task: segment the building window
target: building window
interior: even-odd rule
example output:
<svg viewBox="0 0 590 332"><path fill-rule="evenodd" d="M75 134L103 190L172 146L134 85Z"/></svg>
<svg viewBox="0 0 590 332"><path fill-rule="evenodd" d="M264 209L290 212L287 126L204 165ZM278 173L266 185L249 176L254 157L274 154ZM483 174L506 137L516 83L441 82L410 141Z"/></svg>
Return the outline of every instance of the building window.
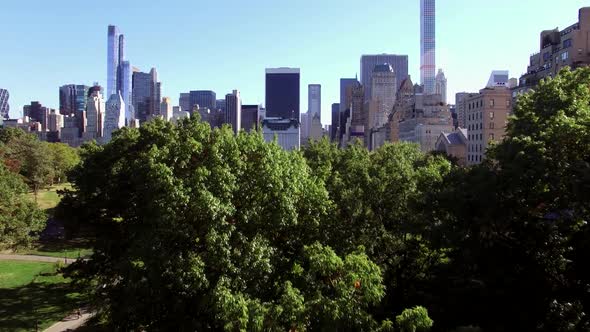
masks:
<svg viewBox="0 0 590 332"><path fill-rule="evenodd" d="M567 52L562 53L561 56L562 61L564 61L564 62L568 59L569 55L569 52L565 51Z"/></svg>
<svg viewBox="0 0 590 332"><path fill-rule="evenodd" d="M491 122L489 125L489 129L494 129L494 122Z"/></svg>
<svg viewBox="0 0 590 332"><path fill-rule="evenodd" d="M506 106L509 107L510 107L510 99L507 99L506 102ZM516 97L516 93L514 96Z"/></svg>
<svg viewBox="0 0 590 332"><path fill-rule="evenodd" d="M490 113L490 119L494 119L494 112L490 112L489 115Z"/></svg>
<svg viewBox="0 0 590 332"><path fill-rule="evenodd" d="M493 107L495 106L495 100L494 99L490 99L490 107L494 108Z"/></svg>
<svg viewBox="0 0 590 332"><path fill-rule="evenodd" d="M566 39L568 40L564 40L563 45L564 50L566 48L568 48L572 46L572 40L570 39Z"/></svg>
<svg viewBox="0 0 590 332"><path fill-rule="evenodd" d="M483 128L483 123L480 123L480 128L478 129L482 130Z"/></svg>
<svg viewBox="0 0 590 332"><path fill-rule="evenodd" d="M550 60L551 54L549 53L545 53L544 52L543 57L544 62L546 62Z"/></svg>
<svg viewBox="0 0 590 332"><path fill-rule="evenodd" d="M479 136L480 136L479 139L482 140L483 140L483 134L480 133Z"/></svg>
<svg viewBox="0 0 590 332"><path fill-rule="evenodd" d="M494 135L495 134L491 133L489 135L489 140L492 141L495 139Z"/></svg>

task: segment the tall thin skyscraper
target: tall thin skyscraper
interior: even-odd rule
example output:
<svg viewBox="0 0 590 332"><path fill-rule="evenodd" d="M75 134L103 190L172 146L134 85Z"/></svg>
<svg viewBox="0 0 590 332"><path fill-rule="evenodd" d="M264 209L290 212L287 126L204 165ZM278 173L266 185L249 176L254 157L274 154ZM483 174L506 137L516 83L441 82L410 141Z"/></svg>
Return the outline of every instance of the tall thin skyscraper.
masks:
<svg viewBox="0 0 590 332"><path fill-rule="evenodd" d="M117 90L119 58L120 51L119 50L119 31L117 27L109 24L108 28L107 61L107 95L110 96L116 94Z"/></svg>
<svg viewBox="0 0 590 332"><path fill-rule="evenodd" d="M5 89L0 89L0 119L8 119L9 117L9 110L10 110L8 101L9 97L9 92Z"/></svg>
<svg viewBox="0 0 590 332"><path fill-rule="evenodd" d="M266 79L265 96L266 118L273 117L287 119L295 119L299 123L300 115L300 68L266 68Z"/></svg>
<svg viewBox="0 0 590 332"><path fill-rule="evenodd" d="M237 90L233 90L232 94L227 94L225 98L226 107L225 118L225 123L230 124L233 130L237 135L241 127L241 121L242 105L240 96L240 92Z"/></svg>
<svg viewBox="0 0 590 332"><path fill-rule="evenodd" d="M361 66L360 80L365 89L365 100L369 100L372 95L372 89L371 85L372 81L372 74L376 66L386 63L390 64L395 72L397 84L397 90L401 86L401 82L408 77L408 55L382 54L378 55L363 55L360 62Z"/></svg>
<svg viewBox="0 0 590 332"><path fill-rule="evenodd" d="M321 84L308 84L308 112L310 119L314 118L317 114L321 121Z"/></svg>
<svg viewBox="0 0 590 332"><path fill-rule="evenodd" d="M421 73L421 82L424 87L424 94L434 94L435 92L436 51L436 26L435 21L436 13L435 0L421 0L420 4L421 6L421 23L420 27L421 35L421 65L420 69Z"/></svg>

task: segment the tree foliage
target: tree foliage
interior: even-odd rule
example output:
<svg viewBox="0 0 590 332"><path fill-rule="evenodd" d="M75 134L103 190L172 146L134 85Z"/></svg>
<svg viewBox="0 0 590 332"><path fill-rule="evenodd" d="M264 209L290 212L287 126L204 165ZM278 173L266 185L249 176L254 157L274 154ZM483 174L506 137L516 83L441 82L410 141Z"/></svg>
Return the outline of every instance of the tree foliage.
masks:
<svg viewBox="0 0 590 332"><path fill-rule="evenodd" d="M10 171L0 162L0 250L9 249L17 249L29 246L35 237L44 227L45 216L43 212L37 208L36 204L28 199L26 195L26 186L19 176Z"/></svg>
<svg viewBox="0 0 590 332"><path fill-rule="evenodd" d="M274 143L266 144L260 133L234 135L229 128L214 130L197 120L184 120L176 126L155 120L138 129L122 129L108 145L86 144L81 150L81 163L69 174L74 186L63 198L60 209L72 226L91 224L99 231L93 257L70 268L74 280L95 282L102 311L115 328L126 330L272 330L383 331L472 330L495 331L589 331L590 275L586 266L590 258L590 229L588 223L590 196L590 69L562 72L557 78L541 83L537 90L520 98L509 123L506 140L487 151L490 158L478 166L461 169L439 154L422 154L414 144L387 144L373 152L355 143L341 150L326 140L312 142L302 152L285 152Z"/></svg>

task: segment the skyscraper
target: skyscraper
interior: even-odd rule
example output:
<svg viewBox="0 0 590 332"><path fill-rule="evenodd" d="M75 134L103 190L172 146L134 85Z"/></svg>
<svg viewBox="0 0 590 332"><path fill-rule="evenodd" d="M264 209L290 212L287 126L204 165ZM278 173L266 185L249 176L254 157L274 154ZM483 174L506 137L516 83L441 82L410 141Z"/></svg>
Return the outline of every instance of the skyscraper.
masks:
<svg viewBox="0 0 590 332"><path fill-rule="evenodd" d="M84 112L86 108L86 104L87 96L90 86L70 84L59 87L60 102L59 111L62 115L73 115L78 114Z"/></svg>
<svg viewBox="0 0 590 332"><path fill-rule="evenodd" d="M198 90L196 91L190 91L189 96L190 103L190 107L189 112L191 112L195 105L199 105L199 108L202 109L216 110L216 94L214 91L206 90Z"/></svg>
<svg viewBox="0 0 590 332"><path fill-rule="evenodd" d="M436 51L436 31L435 18L436 14L435 5L435 0L421 0L421 13L420 17L421 21L420 29L421 33L421 65L420 69L421 73L421 82L424 87L424 94L434 94L435 92Z"/></svg>
<svg viewBox="0 0 590 332"><path fill-rule="evenodd" d="M226 107L225 118L225 123L230 124L233 130L237 135L241 127L241 114L242 108L240 94L238 90L233 90L232 94L227 94L225 98Z"/></svg>
<svg viewBox="0 0 590 332"><path fill-rule="evenodd" d="M41 131L45 131L47 128L48 120L48 116L50 112L49 108L45 107L37 101L33 101L30 105L24 105L23 110L24 116L28 116L31 121L37 122L41 124Z"/></svg>
<svg viewBox="0 0 590 332"><path fill-rule="evenodd" d="M330 137L331 141L335 141L336 140L336 136L339 124L340 112L340 104L338 103L333 103L331 107L331 123L330 130L331 128Z"/></svg>
<svg viewBox="0 0 590 332"><path fill-rule="evenodd" d="M341 78L340 81L340 100L339 107L340 112L342 112L348 108L350 108L351 98L350 87L354 86L358 81L356 78ZM334 126L331 130L335 130Z"/></svg>
<svg viewBox="0 0 590 332"><path fill-rule="evenodd" d="M100 86L94 86L89 90L88 97L86 113L86 127L83 133L83 139L88 140L97 139L103 137L103 133L105 113L105 102L102 95Z"/></svg>
<svg viewBox="0 0 590 332"><path fill-rule="evenodd" d="M126 108L122 97L120 93L111 95L109 99L106 104L105 116L104 125L103 142L106 143L110 141L112 136L113 132L125 126L125 112Z"/></svg>
<svg viewBox="0 0 590 332"><path fill-rule="evenodd" d="M133 72L133 88L132 92L133 100L133 105L135 112L135 118L143 122L147 120L149 116L158 114L160 110L160 85L157 81L157 71L153 67L149 73L145 73L138 71Z"/></svg>
<svg viewBox="0 0 590 332"><path fill-rule="evenodd" d="M112 25L108 25L107 64L107 95L110 96L116 93L117 88L119 59L119 31L117 27Z"/></svg>
<svg viewBox="0 0 590 332"><path fill-rule="evenodd" d="M442 102L446 104L447 102L447 80L442 69L439 69L439 70L436 76L435 83L435 94L441 95Z"/></svg>
<svg viewBox="0 0 590 332"><path fill-rule="evenodd" d="M321 84L308 84L308 111L311 119L317 115L321 119Z"/></svg>
<svg viewBox="0 0 590 332"><path fill-rule="evenodd" d="M387 63L391 65L396 75L397 86L396 91L401 86L401 82L408 77L408 55L381 54L379 55L363 55L360 60L361 66L361 75L360 79L362 84L365 88L365 99L369 100L372 95L371 87L372 75L375 66L381 65Z"/></svg>
<svg viewBox="0 0 590 332"><path fill-rule="evenodd" d="M162 116L165 121L169 121L172 119L173 115L173 106L170 98L168 97L164 97L161 102L160 105L160 110L159 115Z"/></svg>
<svg viewBox="0 0 590 332"><path fill-rule="evenodd" d="M258 125L259 117L261 109L261 105L242 105L241 124L241 128L247 132L258 129Z"/></svg>
<svg viewBox="0 0 590 332"><path fill-rule="evenodd" d="M190 113L192 113L192 108L190 104L190 93L180 93L179 100L179 106L181 110L182 111L186 111Z"/></svg>
<svg viewBox="0 0 590 332"><path fill-rule="evenodd" d="M5 89L0 89L0 119L8 119L9 117L9 110L10 110L8 101L9 97L9 92Z"/></svg>
<svg viewBox="0 0 590 332"><path fill-rule="evenodd" d="M112 95L120 93L125 105L125 118L129 124L135 117L135 113L133 105L132 88L133 80L131 63L125 59L125 38L123 34L119 34L118 27L110 25L108 29L107 62L107 95L109 99Z"/></svg>
<svg viewBox="0 0 590 332"><path fill-rule="evenodd" d="M395 72L390 64L387 63L375 66L372 74L371 91L372 91L371 100L378 104L377 112L374 117L369 119L369 128L378 127L384 125L387 121L388 116L392 111L396 100L397 84Z"/></svg>
<svg viewBox="0 0 590 332"><path fill-rule="evenodd" d="M266 91L265 95L266 105L266 117L270 118L296 119L299 123L300 115L300 68L266 68Z"/></svg>

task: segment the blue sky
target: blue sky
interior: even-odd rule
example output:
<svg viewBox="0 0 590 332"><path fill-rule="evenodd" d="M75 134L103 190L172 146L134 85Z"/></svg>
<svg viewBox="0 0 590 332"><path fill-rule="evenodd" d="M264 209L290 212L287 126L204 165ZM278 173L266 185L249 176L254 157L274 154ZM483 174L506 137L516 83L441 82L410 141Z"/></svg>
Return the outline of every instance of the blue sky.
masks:
<svg viewBox="0 0 590 332"><path fill-rule="evenodd" d="M114 23L126 35L127 57L133 65L146 71L155 66L163 83L162 95L171 97L177 105L179 92L201 89L215 90L219 98L234 89L240 89L244 104L264 103L264 68L286 66L301 68L301 112L307 110L307 85L313 83L322 84L322 122L329 123L330 105L339 100L339 77L352 77L359 72L359 63L361 54L388 53L409 55L409 71L414 82L419 81L419 0L216 0L119 1L3 0L0 9L0 29L2 33L0 57L0 87L10 90L11 117L22 116L22 106L35 99L52 108L59 107L58 87L65 84L106 84L106 56L107 26ZM562 28L577 22L578 10L586 2L578 0L493 0L437 0L437 67L443 68L448 79L449 99L453 102L455 91L476 91L484 86L492 70L508 69L515 78L525 72L529 55L539 50L539 31L558 27Z"/></svg>

